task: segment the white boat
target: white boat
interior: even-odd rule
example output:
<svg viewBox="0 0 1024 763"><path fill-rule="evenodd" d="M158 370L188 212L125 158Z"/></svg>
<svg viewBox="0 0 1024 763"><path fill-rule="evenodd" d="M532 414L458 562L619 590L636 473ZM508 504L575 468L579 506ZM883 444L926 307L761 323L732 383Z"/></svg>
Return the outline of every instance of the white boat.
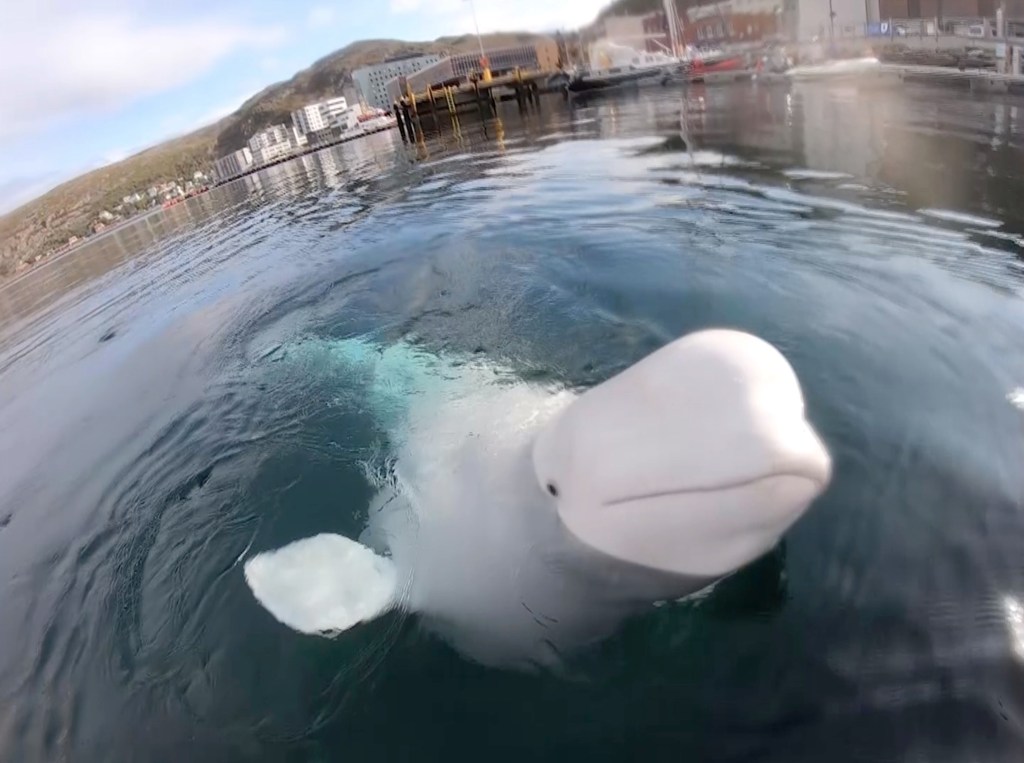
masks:
<svg viewBox="0 0 1024 763"><path fill-rule="evenodd" d="M369 134L396 127L398 122L396 117L382 110L374 109L359 115L356 119L356 125L349 131L349 135Z"/></svg>
<svg viewBox="0 0 1024 763"><path fill-rule="evenodd" d="M571 93L589 92L620 86L663 82L683 67L683 61L660 51L640 51L605 40L600 40L592 45L590 51L590 69L576 74L571 77L567 87Z"/></svg>

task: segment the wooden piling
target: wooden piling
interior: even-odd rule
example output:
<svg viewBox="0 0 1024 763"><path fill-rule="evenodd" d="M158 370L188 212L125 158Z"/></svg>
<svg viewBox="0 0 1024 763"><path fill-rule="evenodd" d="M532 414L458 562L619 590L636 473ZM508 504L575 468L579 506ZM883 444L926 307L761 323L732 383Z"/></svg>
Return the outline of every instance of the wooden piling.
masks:
<svg viewBox="0 0 1024 763"><path fill-rule="evenodd" d="M392 112L396 118L397 124L403 143L408 143L409 141L407 136L406 129L402 116L398 102L396 100L393 104L393 108Z"/></svg>
<svg viewBox="0 0 1024 763"><path fill-rule="evenodd" d="M402 119L404 120L409 142L411 143L415 142L416 138L410 111L409 104L407 99L403 99L402 104Z"/></svg>
<svg viewBox="0 0 1024 763"><path fill-rule="evenodd" d="M454 88L449 86L445 88L446 100L452 124L452 128L456 138L461 140L461 131L459 122L454 94Z"/></svg>
<svg viewBox="0 0 1024 763"><path fill-rule="evenodd" d="M487 115L485 110L484 97L480 90L478 81L474 81L473 85L474 87L474 94L480 114L481 121L486 123Z"/></svg>
<svg viewBox="0 0 1024 763"><path fill-rule="evenodd" d="M418 108L417 96L412 90L410 85L406 82L407 95L411 108L414 126L414 130L410 131L414 133L416 142L421 142L424 138L421 119Z"/></svg>
<svg viewBox="0 0 1024 763"><path fill-rule="evenodd" d="M520 67L516 67L514 72L515 82L513 86L517 103L519 109L520 115L524 115L527 110L527 98L526 85L522 75L522 71Z"/></svg>
<svg viewBox="0 0 1024 763"><path fill-rule="evenodd" d="M440 126L439 119L438 119L433 87L428 87L427 92L430 110L430 114L433 122L435 132L439 135L441 131Z"/></svg>

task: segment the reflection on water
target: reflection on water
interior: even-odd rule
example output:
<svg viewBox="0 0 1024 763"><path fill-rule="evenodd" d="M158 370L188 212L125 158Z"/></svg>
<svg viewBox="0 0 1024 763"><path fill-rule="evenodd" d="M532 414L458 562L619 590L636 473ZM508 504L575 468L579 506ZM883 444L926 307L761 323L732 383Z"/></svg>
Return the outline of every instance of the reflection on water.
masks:
<svg viewBox="0 0 1024 763"><path fill-rule="evenodd" d="M971 212L1002 222L1001 240L1024 248L1024 213L1017 201L1024 190L1024 106L1009 98L980 97L928 87L859 89L851 84L828 87L812 83L797 83L791 86L693 87L681 93L657 92L658 98L596 99L568 114L558 102L548 98L540 112L521 117L508 107L499 124L465 126L458 137L447 131L430 136L429 143L403 151L397 130L379 134L277 165L103 236L75 253L0 292L0 315L5 321L94 278L143 252L159 257L158 243L190 230L216 213L246 214L271 202L307 197L329 188L359 203L368 187L362 177L461 151L519 150L551 141L678 133L681 113L695 144L772 168L786 167L785 176L794 181L839 178L838 172L850 177L837 188L879 204L896 203L914 209ZM416 173L396 176L413 184Z"/></svg>
<svg viewBox="0 0 1024 763"><path fill-rule="evenodd" d="M538 113L444 134L407 148L393 131L278 165L109 234L0 290L0 760L359 760L558 757L724 760L1017 760L1024 745L1024 662L1020 603L1024 598L1024 404L1021 117L1016 101L913 87L865 90L811 84L663 89L569 106L549 98ZM387 618L331 642L282 629L251 600L238 563L248 554L324 530L359 536L372 495L366 468L386 468L389 444L328 348L356 336L493 359L525 379L586 388L676 336L711 324L744 328L774 341L793 363L806 389L809 412L836 459L835 483L777 551L691 603L663 605L556 672L533 675L487 670L464 660L404 618Z"/></svg>

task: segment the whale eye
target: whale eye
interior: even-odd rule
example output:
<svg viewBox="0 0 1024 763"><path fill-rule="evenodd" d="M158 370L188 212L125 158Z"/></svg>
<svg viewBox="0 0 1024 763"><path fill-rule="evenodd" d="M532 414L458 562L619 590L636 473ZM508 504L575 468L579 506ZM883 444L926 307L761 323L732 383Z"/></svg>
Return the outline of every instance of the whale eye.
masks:
<svg viewBox="0 0 1024 763"><path fill-rule="evenodd" d="M557 488L553 482L548 482L546 487L550 495L554 497L558 497L559 493Z"/></svg>

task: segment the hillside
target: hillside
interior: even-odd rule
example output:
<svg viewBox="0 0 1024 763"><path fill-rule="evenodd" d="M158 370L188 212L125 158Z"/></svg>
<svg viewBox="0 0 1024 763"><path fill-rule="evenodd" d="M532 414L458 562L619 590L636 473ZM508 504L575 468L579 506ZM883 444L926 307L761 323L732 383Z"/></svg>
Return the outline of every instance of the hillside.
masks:
<svg viewBox="0 0 1024 763"><path fill-rule="evenodd" d="M223 123L218 123L143 151L122 161L108 165L68 181L36 199L0 218L0 277L14 273L19 265L44 256L65 243L71 236L82 237L89 233L99 211L115 206L125 195L171 177L189 177L196 169L209 168L216 138Z"/></svg>
<svg viewBox="0 0 1024 763"><path fill-rule="evenodd" d="M242 148L250 135L269 125L288 121L290 112L304 104L328 94L340 93L344 87L352 85L351 73L360 67L396 56L433 53L461 53L476 50L478 43L475 36L441 38L433 42L413 43L394 40L371 40L355 42L317 61L288 80L269 87L242 105L230 119L232 123L220 132L216 146L217 156ZM527 44L537 39L538 35L527 33L503 33L484 36L487 47L503 47Z"/></svg>
<svg viewBox="0 0 1024 763"><path fill-rule="evenodd" d="M210 170L213 159L242 147L252 134L269 125L290 120L290 112L301 105L331 95L340 94L345 87L352 85L351 72L359 67L391 57L421 53L458 53L476 50L476 36L465 35L426 42L407 42L395 40L357 41L321 59L288 80L267 87L242 104L236 112L218 122L76 178L0 218L0 277L10 275L47 256L71 238L87 235L100 212L116 206L123 197L163 181L190 177L197 169ZM487 47L502 47L532 43L539 36L531 33L502 33L483 36Z"/></svg>

